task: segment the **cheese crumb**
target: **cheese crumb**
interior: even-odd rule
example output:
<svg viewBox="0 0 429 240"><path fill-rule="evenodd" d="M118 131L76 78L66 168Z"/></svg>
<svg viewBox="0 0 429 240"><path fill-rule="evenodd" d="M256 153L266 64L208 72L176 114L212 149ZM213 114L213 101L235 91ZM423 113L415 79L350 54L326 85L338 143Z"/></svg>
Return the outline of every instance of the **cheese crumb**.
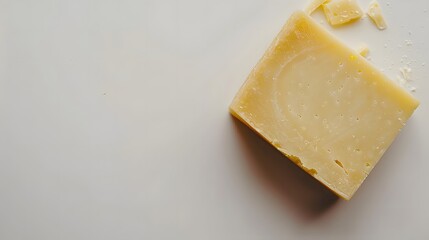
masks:
<svg viewBox="0 0 429 240"><path fill-rule="evenodd" d="M369 50L368 46L366 44L362 44L358 49L357 51L361 56L366 57L368 56Z"/></svg>
<svg viewBox="0 0 429 240"><path fill-rule="evenodd" d="M325 13L325 15L331 25L338 25L346 23L356 19L360 19L362 17L363 13L356 0L332 0L323 4L323 8Z"/></svg>
<svg viewBox="0 0 429 240"><path fill-rule="evenodd" d="M411 71L412 71L410 67L402 67L401 66L400 71L402 78L406 80L406 81L410 81L411 79Z"/></svg>
<svg viewBox="0 0 429 240"><path fill-rule="evenodd" d="M379 30L383 30L387 28L387 25L385 21L384 17L382 13L380 5L377 1L378 0L373 0L369 5L369 10L368 8L367 14L373 21Z"/></svg>
<svg viewBox="0 0 429 240"><path fill-rule="evenodd" d="M404 67L402 67L399 69L400 75L397 76L398 83L403 87L408 90L412 92L416 92L416 88L410 84L412 82L412 78L411 74L412 70L410 67L406 66Z"/></svg>
<svg viewBox="0 0 429 240"><path fill-rule="evenodd" d="M410 40L405 40L406 47L407 46L412 46L413 44L414 43Z"/></svg>

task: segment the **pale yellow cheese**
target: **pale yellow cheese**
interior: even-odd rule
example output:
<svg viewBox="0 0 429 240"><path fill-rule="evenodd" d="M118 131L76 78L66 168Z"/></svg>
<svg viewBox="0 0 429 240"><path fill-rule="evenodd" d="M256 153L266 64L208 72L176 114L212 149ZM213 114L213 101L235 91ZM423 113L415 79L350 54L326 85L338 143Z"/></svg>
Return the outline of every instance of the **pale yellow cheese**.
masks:
<svg viewBox="0 0 429 240"><path fill-rule="evenodd" d="M359 50L357 50L360 55L364 57L368 56L369 51L369 47L368 49L367 45L363 44L357 49Z"/></svg>
<svg viewBox="0 0 429 240"><path fill-rule="evenodd" d="M303 12L296 12L290 19L280 32L239 91L230 106L231 113L259 134L285 155L341 197L349 200L390 145L405 123L419 104L411 95L395 84L355 51L349 48L332 36Z"/></svg>
<svg viewBox="0 0 429 240"><path fill-rule="evenodd" d="M363 13L356 0L332 0L327 3L323 4L323 8L326 16L328 20L331 25L338 25L343 24L362 17Z"/></svg>
<svg viewBox="0 0 429 240"><path fill-rule="evenodd" d="M312 0L309 5L304 9L306 10L304 10L306 14L310 15L311 14L318 8L323 4L329 0Z"/></svg>
<svg viewBox="0 0 429 240"><path fill-rule="evenodd" d="M387 25L381 10L379 3L375 0L370 3L369 8L367 12L367 15L371 18L378 29L383 30L387 28Z"/></svg>

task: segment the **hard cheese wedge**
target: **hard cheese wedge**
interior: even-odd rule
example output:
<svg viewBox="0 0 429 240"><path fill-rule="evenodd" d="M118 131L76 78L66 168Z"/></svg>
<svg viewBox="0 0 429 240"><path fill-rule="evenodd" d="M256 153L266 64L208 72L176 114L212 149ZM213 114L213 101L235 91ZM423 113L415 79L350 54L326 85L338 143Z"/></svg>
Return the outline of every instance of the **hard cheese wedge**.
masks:
<svg viewBox="0 0 429 240"><path fill-rule="evenodd" d="M336 25L343 24L362 17L363 13L358 4L356 0L332 0L327 3L323 4L323 8L326 16L328 20L331 25Z"/></svg>
<svg viewBox="0 0 429 240"><path fill-rule="evenodd" d="M370 3L369 8L367 13L369 17L373 20L374 24L376 25L378 29L383 30L387 28L387 25L381 10L380 4L375 0Z"/></svg>
<svg viewBox="0 0 429 240"><path fill-rule="evenodd" d="M303 12L296 12L289 20L249 76L230 106L230 112L264 138L303 169L344 199L350 199L389 146L419 104L412 96L392 82L357 53L340 42L323 29Z"/></svg>
<svg viewBox="0 0 429 240"><path fill-rule="evenodd" d="M305 13L309 15L311 14L318 8L323 4L329 0L312 0L310 4L306 7L304 11L305 11Z"/></svg>

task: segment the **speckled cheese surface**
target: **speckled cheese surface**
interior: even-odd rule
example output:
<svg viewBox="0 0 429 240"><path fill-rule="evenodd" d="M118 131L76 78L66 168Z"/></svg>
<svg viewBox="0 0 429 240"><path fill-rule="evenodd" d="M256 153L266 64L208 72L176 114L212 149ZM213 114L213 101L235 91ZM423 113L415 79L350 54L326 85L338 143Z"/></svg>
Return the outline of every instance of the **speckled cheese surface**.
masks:
<svg viewBox="0 0 429 240"><path fill-rule="evenodd" d="M230 106L231 113L259 134L290 159L338 195L345 199L350 199L374 167L420 103L406 91L390 80L364 58L332 36L317 23L302 12L296 12L291 17L249 76Z"/></svg>

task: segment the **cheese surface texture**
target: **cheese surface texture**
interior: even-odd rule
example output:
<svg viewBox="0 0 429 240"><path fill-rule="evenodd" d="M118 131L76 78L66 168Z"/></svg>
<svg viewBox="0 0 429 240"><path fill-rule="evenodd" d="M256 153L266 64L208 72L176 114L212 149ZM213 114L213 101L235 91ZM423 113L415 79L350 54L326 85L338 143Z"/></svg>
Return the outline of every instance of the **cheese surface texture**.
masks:
<svg viewBox="0 0 429 240"><path fill-rule="evenodd" d="M375 0L369 4L369 8L367 12L367 14L373 21L379 30L383 30L387 28L387 25L381 10L379 3Z"/></svg>
<svg viewBox="0 0 429 240"><path fill-rule="evenodd" d="M230 113L236 117L259 134L290 159L338 195L345 199L350 199L389 146L419 104L411 95L388 79L355 51L349 48L332 36L303 12L293 14L249 76L230 106Z"/></svg>
<svg viewBox="0 0 429 240"><path fill-rule="evenodd" d="M338 25L343 24L362 17L363 16L363 12L359 6L356 0L332 0L322 5L326 16L326 17L331 25Z"/></svg>

